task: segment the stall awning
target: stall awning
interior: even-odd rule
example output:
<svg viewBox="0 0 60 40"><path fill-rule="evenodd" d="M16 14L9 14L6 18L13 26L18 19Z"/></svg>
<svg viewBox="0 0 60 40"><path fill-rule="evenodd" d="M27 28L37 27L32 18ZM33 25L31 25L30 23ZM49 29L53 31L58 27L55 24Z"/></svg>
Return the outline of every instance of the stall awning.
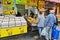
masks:
<svg viewBox="0 0 60 40"><path fill-rule="evenodd" d="M58 3L60 3L60 0L44 0L46 1Z"/></svg>

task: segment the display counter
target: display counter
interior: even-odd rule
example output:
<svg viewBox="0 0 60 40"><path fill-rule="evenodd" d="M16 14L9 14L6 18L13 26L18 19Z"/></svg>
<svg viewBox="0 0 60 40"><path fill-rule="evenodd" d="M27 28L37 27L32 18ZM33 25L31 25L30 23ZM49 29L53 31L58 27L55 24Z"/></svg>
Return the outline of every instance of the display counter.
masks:
<svg viewBox="0 0 60 40"><path fill-rule="evenodd" d="M11 16L0 16L0 38L11 36L21 34L27 33L27 24L26 20L22 17L17 17L13 16L9 15Z"/></svg>

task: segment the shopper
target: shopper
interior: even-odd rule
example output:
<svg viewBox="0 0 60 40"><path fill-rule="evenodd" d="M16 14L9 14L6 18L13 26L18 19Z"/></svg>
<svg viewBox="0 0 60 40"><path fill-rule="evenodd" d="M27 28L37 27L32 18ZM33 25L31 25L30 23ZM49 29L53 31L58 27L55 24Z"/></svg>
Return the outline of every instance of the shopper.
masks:
<svg viewBox="0 0 60 40"><path fill-rule="evenodd" d="M41 38L41 34L43 27L44 29L44 15L43 17L42 12L40 12L38 18L38 24L37 22L38 26L37 24L38 28L39 35Z"/></svg>
<svg viewBox="0 0 60 40"><path fill-rule="evenodd" d="M46 32L47 32L46 35L46 39L49 40L50 39L51 40L51 36L52 28L54 24L55 22L56 24L56 21L55 10L52 9L51 8L49 13L51 14L47 15L45 22Z"/></svg>

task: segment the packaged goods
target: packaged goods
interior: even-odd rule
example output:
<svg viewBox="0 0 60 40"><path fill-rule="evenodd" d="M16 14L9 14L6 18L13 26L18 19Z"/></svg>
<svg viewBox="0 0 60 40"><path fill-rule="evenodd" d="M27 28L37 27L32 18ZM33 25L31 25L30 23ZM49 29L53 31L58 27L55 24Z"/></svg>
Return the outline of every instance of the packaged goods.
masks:
<svg viewBox="0 0 60 40"><path fill-rule="evenodd" d="M2 22L2 28L8 27L8 22Z"/></svg>
<svg viewBox="0 0 60 40"><path fill-rule="evenodd" d="M17 21L21 20L20 17L15 17L16 22Z"/></svg>
<svg viewBox="0 0 60 40"><path fill-rule="evenodd" d="M9 15L5 15L5 17L9 17Z"/></svg>
<svg viewBox="0 0 60 40"><path fill-rule="evenodd" d="M0 19L1 22L3 19Z"/></svg>
<svg viewBox="0 0 60 40"><path fill-rule="evenodd" d="M9 21L9 27L15 27L15 21Z"/></svg>
<svg viewBox="0 0 60 40"><path fill-rule="evenodd" d="M25 21L21 21L21 25L23 26L26 26L27 24L27 22Z"/></svg>
<svg viewBox="0 0 60 40"><path fill-rule="evenodd" d="M15 18L15 16L13 15L9 15L10 18Z"/></svg>
<svg viewBox="0 0 60 40"><path fill-rule="evenodd" d="M9 19L9 17L4 17L4 19Z"/></svg>
<svg viewBox="0 0 60 40"><path fill-rule="evenodd" d="M14 18L10 18L9 21L15 21L15 19Z"/></svg>
<svg viewBox="0 0 60 40"><path fill-rule="evenodd" d="M21 19L15 19L15 21L21 21Z"/></svg>
<svg viewBox="0 0 60 40"><path fill-rule="evenodd" d="M3 19L3 22L8 22L10 20L8 19Z"/></svg>
<svg viewBox="0 0 60 40"><path fill-rule="evenodd" d="M21 26L26 26L27 24L26 20L22 17L16 17L12 15L11 16L9 15L10 16L7 15L5 16L0 16L0 27L5 28L6 27L10 27Z"/></svg>
<svg viewBox="0 0 60 40"><path fill-rule="evenodd" d="M0 19L3 19L4 17L5 16L0 16Z"/></svg>
<svg viewBox="0 0 60 40"><path fill-rule="evenodd" d="M15 17L15 19L21 19L21 17Z"/></svg>
<svg viewBox="0 0 60 40"><path fill-rule="evenodd" d="M2 25L2 21L0 21L0 29Z"/></svg>
<svg viewBox="0 0 60 40"><path fill-rule="evenodd" d="M15 24L16 22L16 26L21 26L21 21L16 21Z"/></svg>

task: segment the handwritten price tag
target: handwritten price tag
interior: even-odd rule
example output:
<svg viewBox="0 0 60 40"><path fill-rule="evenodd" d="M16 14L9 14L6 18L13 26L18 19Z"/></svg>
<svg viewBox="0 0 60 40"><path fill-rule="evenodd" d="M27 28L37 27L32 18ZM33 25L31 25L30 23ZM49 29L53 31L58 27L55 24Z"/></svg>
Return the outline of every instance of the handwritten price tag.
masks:
<svg viewBox="0 0 60 40"><path fill-rule="evenodd" d="M13 10L4 10L4 14L15 14L15 11Z"/></svg>

